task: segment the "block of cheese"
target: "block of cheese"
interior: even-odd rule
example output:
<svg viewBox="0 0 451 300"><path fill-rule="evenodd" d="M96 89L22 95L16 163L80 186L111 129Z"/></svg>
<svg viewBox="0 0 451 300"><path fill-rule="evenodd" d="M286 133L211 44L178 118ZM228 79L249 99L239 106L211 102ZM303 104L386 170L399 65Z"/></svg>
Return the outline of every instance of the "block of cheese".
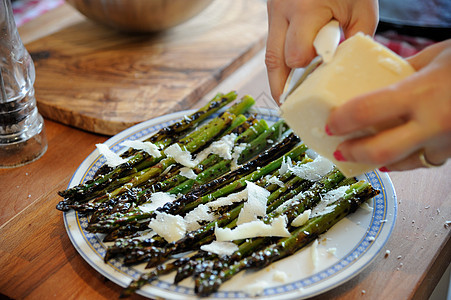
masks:
<svg viewBox="0 0 451 300"><path fill-rule="evenodd" d="M348 162L339 162L334 159L333 154L339 144L346 139L353 138L368 134L369 132L360 132L352 136L328 136L325 132L326 121L332 109L358 95L384 87L399 81L415 71L405 60L390 50L376 42L372 38L360 33L340 43L332 60L326 64L322 64L311 74L306 79L300 86L289 95L281 107L281 115L296 134L302 139L304 143L319 154L329 159L348 177L357 176L381 166ZM373 132L378 129L372 128Z"/></svg>

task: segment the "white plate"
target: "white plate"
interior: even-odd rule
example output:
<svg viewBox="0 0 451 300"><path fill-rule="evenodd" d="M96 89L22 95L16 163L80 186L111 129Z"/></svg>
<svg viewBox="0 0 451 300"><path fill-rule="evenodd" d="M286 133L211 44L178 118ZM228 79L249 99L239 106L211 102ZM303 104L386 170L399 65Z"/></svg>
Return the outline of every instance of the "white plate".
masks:
<svg viewBox="0 0 451 300"><path fill-rule="evenodd" d="M274 299L307 298L327 291L349 280L370 264L386 243L394 226L397 212L397 203L394 188L388 175L374 171L359 177L370 182L374 188L381 190L380 194L371 200L372 211L360 208L353 214L342 220L326 233L319 238L318 250L320 263L315 266L311 263L309 246L292 255L259 271L241 272L223 285L218 292L209 297L215 299L227 299L244 298L250 296L243 291L243 287L258 283L264 283L265 288L259 296L260 299ZM67 232L74 246L85 260L100 273L122 287L126 287L132 279L137 279L144 270L144 264L132 267L124 266L120 260L113 259L105 264L103 260L107 246L102 241L102 235L92 234L86 231L87 217L71 211L64 213L64 220ZM161 128L167 126L193 111L182 111L147 121L134 126L116 135L105 142L115 152L125 151L119 144L128 139L144 139ZM173 275L167 275L142 288L138 293L149 298L159 297L174 299L196 299L192 279L186 279L177 285L172 284ZM76 171L69 184L70 187L92 178L97 170L105 163L104 159L95 149L83 162ZM258 118L262 118L271 123L279 119L271 111L258 109ZM336 247L335 255L330 252ZM283 275L284 279L276 275Z"/></svg>

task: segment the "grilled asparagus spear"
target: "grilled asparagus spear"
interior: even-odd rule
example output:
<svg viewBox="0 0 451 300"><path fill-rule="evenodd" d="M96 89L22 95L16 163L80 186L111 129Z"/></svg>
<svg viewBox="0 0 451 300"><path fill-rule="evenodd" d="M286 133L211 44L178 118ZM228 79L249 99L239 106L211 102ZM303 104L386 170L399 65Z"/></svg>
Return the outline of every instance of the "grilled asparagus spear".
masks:
<svg viewBox="0 0 451 300"><path fill-rule="evenodd" d="M222 283L231 278L240 271L251 268L262 268L272 263L288 256L305 246L330 228L340 220L357 209L360 204L377 195L378 191L373 189L369 183L363 181L359 181L351 186L347 191L345 195L332 204L331 211L313 218L308 221L308 223L292 231L290 237L282 239L278 242L252 254L252 255L230 265L226 265L222 270L211 273L207 278L197 278L196 283L195 290L198 295L202 296L206 296L217 291Z"/></svg>
<svg viewBox="0 0 451 300"><path fill-rule="evenodd" d="M151 141L162 146L167 145L176 140L178 133L182 133L192 128L200 122L227 104L236 99L237 95L235 92L231 92L226 95L218 94L208 103L194 113L180 121L173 124L166 129L163 129L152 137ZM84 183L57 193L66 200L57 205L57 209L64 210L68 210L69 208L67 204L72 204L89 192L89 191L96 190L107 185L111 180L131 173L136 171L134 166L150 156L142 151L135 154L130 160L107 173L97 177ZM153 163L151 158L149 164L150 165Z"/></svg>

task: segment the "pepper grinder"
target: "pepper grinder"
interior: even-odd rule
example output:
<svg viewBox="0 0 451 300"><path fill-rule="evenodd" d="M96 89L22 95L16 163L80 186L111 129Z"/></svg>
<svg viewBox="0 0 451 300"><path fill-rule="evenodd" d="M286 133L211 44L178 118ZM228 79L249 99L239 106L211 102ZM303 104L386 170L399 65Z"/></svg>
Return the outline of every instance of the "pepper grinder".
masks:
<svg viewBox="0 0 451 300"><path fill-rule="evenodd" d="M35 80L35 71L33 62L30 55L24 46L19 35L13 14L10 0L0 0L0 168L6 168L17 167L34 161L42 156L47 148L47 143L43 118L38 112L36 105L35 93L33 85Z"/></svg>

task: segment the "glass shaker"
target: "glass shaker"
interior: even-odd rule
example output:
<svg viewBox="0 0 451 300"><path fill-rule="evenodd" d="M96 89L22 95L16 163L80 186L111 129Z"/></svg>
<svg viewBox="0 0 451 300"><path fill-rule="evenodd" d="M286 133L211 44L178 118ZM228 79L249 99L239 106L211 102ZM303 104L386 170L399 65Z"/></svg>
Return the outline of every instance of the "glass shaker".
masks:
<svg viewBox="0 0 451 300"><path fill-rule="evenodd" d="M35 71L33 62L29 54L25 48L20 38L14 19L10 0L0 0L0 168L6 168L20 166L33 161L41 157L47 149L47 143L43 119L37 110L34 89Z"/></svg>

